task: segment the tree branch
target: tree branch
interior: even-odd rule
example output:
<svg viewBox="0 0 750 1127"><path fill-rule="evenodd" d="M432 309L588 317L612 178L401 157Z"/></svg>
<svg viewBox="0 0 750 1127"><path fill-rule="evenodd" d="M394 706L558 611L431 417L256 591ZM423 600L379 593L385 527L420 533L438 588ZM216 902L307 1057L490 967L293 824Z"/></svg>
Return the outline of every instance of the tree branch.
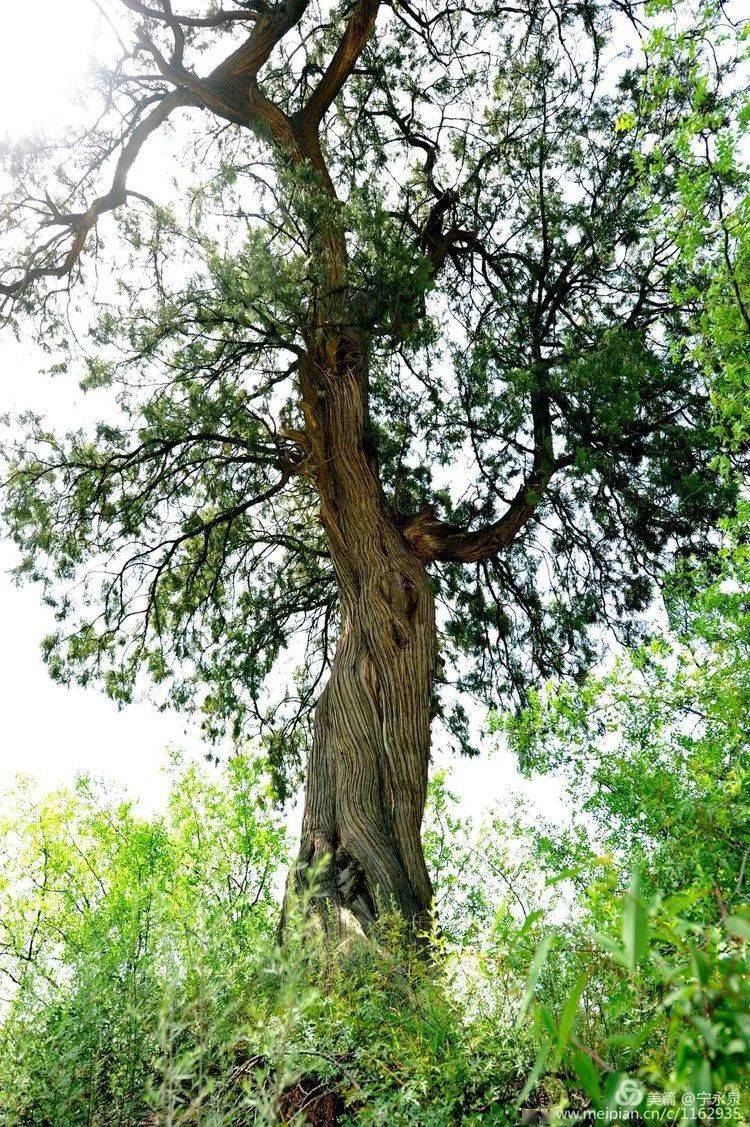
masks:
<svg viewBox="0 0 750 1127"><path fill-rule="evenodd" d="M403 534L424 562L476 563L492 559L513 542L537 510L554 473L573 462L573 456L559 458L541 474L532 473L519 489L500 519L479 529L469 531L438 519L433 509L426 509L408 520L402 528Z"/></svg>
<svg viewBox="0 0 750 1127"><path fill-rule="evenodd" d="M316 128L338 95L357 62L373 30L379 7L380 0L359 0L354 9L342 38L320 81L311 95L300 116L305 123L312 127Z"/></svg>
<svg viewBox="0 0 750 1127"><path fill-rule="evenodd" d="M209 28L237 22L251 22L257 19L259 13L263 11L263 3L246 4L238 10L227 10L221 9L209 16L202 17L171 13L167 16L163 10L152 8L142 3L138 0L119 0L123 5L132 11L146 18L153 19L169 25L173 23L192 28Z"/></svg>
<svg viewBox="0 0 750 1127"><path fill-rule="evenodd" d="M212 71L208 81L218 88L225 86L248 95L257 78L258 72L268 59L277 43L301 20L310 0L288 0L284 4L261 15L257 21L253 30L244 43L224 60Z"/></svg>
<svg viewBox="0 0 750 1127"><path fill-rule="evenodd" d="M187 90L175 90L162 98L150 114L137 125L123 147L116 166L111 186L107 193L95 199L85 212L63 213L48 199L49 218L43 223L43 227L60 227L60 236L29 251L21 276L9 282L0 281L0 295L14 299L36 281L45 278L62 278L69 275L79 260L89 234L102 214L113 210L125 203L128 195L127 176L146 140L161 127L175 109L195 103L192 95ZM66 231L71 235L70 243L58 257L55 253Z"/></svg>
<svg viewBox="0 0 750 1127"><path fill-rule="evenodd" d="M425 510L407 522L402 531L406 538L426 561L476 563L491 559L513 542L535 513L555 472L574 461L572 454L555 459L553 444L553 430L549 399L542 376L539 375L531 396L531 418L534 442L532 466L528 477L522 484L503 515L497 521L478 529L470 531L437 519L433 510Z"/></svg>

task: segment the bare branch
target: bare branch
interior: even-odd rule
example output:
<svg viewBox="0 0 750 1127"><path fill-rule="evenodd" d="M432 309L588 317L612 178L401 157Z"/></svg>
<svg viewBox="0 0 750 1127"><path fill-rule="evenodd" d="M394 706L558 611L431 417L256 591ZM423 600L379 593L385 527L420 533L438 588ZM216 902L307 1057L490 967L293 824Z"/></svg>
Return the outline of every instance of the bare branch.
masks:
<svg viewBox="0 0 750 1127"><path fill-rule="evenodd" d="M149 7L138 0L119 0L123 5L132 11L146 18L153 19L169 25L175 23L184 27L195 28L208 28L235 23L255 21L264 7L261 3L245 5L238 10L225 10L221 9L211 15L202 17L179 14L170 12L168 16L161 10Z"/></svg>
<svg viewBox="0 0 750 1127"><path fill-rule="evenodd" d="M355 7L343 36L322 78L310 97L301 115L304 121L313 127L317 127L326 112L336 98L353 69L373 30L379 7L380 0L361 0Z"/></svg>
<svg viewBox="0 0 750 1127"><path fill-rule="evenodd" d="M128 195L127 182L128 174L147 139L162 126L175 109L194 104L194 98L187 90L177 90L161 98L155 108L135 127L123 148L117 163L111 186L107 193L95 199L85 212L62 214L48 198L46 205L50 214L43 226L61 229L62 236L69 232L70 243L57 253L61 238L56 238L41 247L34 247L28 254L26 264L19 277L9 282L0 281L0 294L12 300L36 281L45 278L62 278L69 275L81 257L88 236L102 214L112 211L125 203Z"/></svg>

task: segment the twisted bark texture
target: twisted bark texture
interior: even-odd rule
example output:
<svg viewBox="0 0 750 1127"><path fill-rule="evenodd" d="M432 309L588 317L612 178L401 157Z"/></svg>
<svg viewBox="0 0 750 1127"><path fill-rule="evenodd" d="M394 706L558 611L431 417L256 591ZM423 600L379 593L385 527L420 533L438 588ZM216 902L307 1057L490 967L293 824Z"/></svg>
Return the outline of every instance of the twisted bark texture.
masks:
<svg viewBox="0 0 750 1127"><path fill-rule="evenodd" d="M367 450L367 370L363 344L356 336L329 337L323 350L313 350L302 374L303 401L323 520L329 540L340 593L341 632L331 674L316 710L314 740L310 758L296 882L304 884L311 867L323 871L319 903L329 924L341 920L342 910L348 910L366 931L385 908L397 909L419 930L429 926L431 887L421 845L421 825L426 797L430 733L430 706L436 659L435 602L424 565L386 510L373 455Z"/></svg>

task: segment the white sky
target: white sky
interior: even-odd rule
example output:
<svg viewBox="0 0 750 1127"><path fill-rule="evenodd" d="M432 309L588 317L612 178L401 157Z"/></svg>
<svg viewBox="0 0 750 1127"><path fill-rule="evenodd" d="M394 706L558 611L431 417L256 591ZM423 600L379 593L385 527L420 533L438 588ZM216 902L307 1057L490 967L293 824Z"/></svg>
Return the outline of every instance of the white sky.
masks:
<svg viewBox="0 0 750 1127"><path fill-rule="evenodd" d="M15 561L12 545L0 542L0 791L20 772L34 775L45 788L70 781L77 772L86 771L120 782L147 809L158 807L166 791L163 773L166 746L180 746L200 755L199 734L174 713L161 713L144 701L121 710L94 689L65 688L51 682L40 657L40 639L51 630L51 618L36 588L17 588L6 573ZM99 24L94 0L38 0L33 5L4 5L0 39L0 135L20 136L41 128L50 132L69 115L69 87L99 49L106 53L106 45L94 35ZM0 336L0 414L33 408L44 412L61 430L75 424L96 405L80 392L73 377L53 379L40 372L45 360L31 347L18 345L8 333ZM552 779L522 785L508 755L500 752L482 759L457 763L452 785L461 795L463 809L475 815L487 809L512 788L532 795L547 815L560 813L560 788Z"/></svg>

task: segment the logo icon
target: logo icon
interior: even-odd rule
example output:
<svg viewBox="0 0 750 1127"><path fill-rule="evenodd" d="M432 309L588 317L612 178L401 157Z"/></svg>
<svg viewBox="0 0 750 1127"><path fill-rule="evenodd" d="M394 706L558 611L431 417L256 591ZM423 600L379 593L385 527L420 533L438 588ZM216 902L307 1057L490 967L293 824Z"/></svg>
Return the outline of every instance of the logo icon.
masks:
<svg viewBox="0 0 750 1127"><path fill-rule="evenodd" d="M618 1105L624 1109L634 1109L640 1104L645 1094L645 1090L641 1084L636 1080L626 1076L620 1082L615 1092L615 1099Z"/></svg>

